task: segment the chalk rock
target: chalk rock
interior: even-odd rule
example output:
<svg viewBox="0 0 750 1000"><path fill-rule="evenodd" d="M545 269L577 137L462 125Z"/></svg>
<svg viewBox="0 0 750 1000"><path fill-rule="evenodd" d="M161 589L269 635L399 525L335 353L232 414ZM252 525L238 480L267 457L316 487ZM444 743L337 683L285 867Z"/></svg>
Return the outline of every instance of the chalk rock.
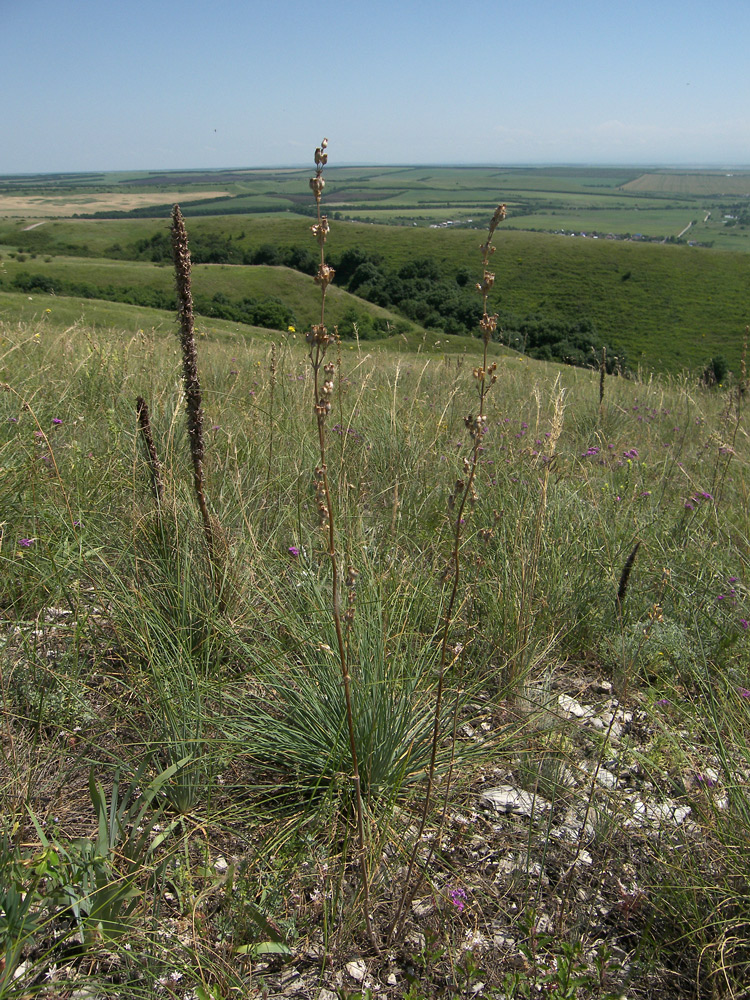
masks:
<svg viewBox="0 0 750 1000"><path fill-rule="evenodd" d="M548 810L552 807L549 802L540 796L509 785L502 785L484 791L480 797L480 803L498 812L509 813L517 815L531 816Z"/></svg>

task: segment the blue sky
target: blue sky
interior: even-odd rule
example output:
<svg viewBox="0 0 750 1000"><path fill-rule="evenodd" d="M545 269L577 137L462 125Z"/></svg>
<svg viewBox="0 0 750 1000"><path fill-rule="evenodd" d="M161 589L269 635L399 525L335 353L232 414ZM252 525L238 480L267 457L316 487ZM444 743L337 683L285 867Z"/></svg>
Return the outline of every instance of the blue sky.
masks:
<svg viewBox="0 0 750 1000"><path fill-rule="evenodd" d="M142 0L0 0L0 45L4 86L0 125L0 173L132 169L306 165L323 134L330 138L330 163L598 163L750 165L750 3L746 0L627 0L515 0L383 0L379 3L300 0Z"/></svg>

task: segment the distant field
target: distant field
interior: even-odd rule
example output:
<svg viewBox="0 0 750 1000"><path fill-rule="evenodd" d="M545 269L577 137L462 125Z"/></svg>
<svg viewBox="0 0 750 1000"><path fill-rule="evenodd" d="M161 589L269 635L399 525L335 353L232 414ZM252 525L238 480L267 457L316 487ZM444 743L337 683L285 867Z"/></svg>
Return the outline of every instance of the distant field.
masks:
<svg viewBox="0 0 750 1000"><path fill-rule="evenodd" d="M118 192L95 194L91 193L43 194L16 195L0 194L0 218L25 216L31 218L69 217L75 214L91 214L103 211L126 211L151 205L226 196L227 191L197 192L171 191L163 192Z"/></svg>
<svg viewBox="0 0 750 1000"><path fill-rule="evenodd" d="M541 231L558 231L609 234L641 234L656 237L676 237L695 216L695 212L681 206L667 207L657 205L641 208L635 206L624 209L561 208L553 211L540 211L524 215L511 214L508 222L511 227Z"/></svg>
<svg viewBox="0 0 750 1000"><path fill-rule="evenodd" d="M664 238L678 235L691 220L713 213L714 223L709 238L730 249L747 250L744 240L724 239L718 220L749 198L750 175L749 171L642 171L632 168L457 166L365 166L339 167L332 165L326 169L325 203L329 214L354 220L421 227L446 223L482 227L481 217L505 200L514 225L532 230L590 230L619 234L635 233ZM172 202L183 203L186 216L227 217L265 213L285 214L311 211L307 168L142 172L102 174L0 177L0 217L26 218L28 225L47 218L81 215L118 215L131 219L150 216L167 217Z"/></svg>
<svg viewBox="0 0 750 1000"><path fill-rule="evenodd" d="M750 172L710 172L704 171L691 173L671 172L645 173L635 179L629 181L623 185L623 190L641 193L647 192L702 196L731 196L750 197Z"/></svg>

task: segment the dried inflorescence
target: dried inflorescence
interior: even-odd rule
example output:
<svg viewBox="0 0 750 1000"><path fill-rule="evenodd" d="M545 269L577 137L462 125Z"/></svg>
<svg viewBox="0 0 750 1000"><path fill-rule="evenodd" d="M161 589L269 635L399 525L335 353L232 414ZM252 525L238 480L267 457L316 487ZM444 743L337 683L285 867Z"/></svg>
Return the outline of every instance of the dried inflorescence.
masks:
<svg viewBox="0 0 750 1000"><path fill-rule="evenodd" d="M324 323L326 290L335 277L335 270L325 262L325 242L330 229L328 218L320 213L320 203L324 182L322 175L323 166L327 163L328 156L325 150L329 141L325 138L315 152L316 175L309 181L315 196L318 216L316 222L311 228L320 249L320 259L317 272L314 279L321 289L321 312L320 323L314 324L306 334L306 340L310 347L310 358L315 377L315 411L320 425L331 411L334 376L334 365L329 363L324 366L324 379L322 387L319 382L319 374L327 348L337 337L330 333Z"/></svg>
<svg viewBox="0 0 750 1000"><path fill-rule="evenodd" d="M183 364L183 380L185 395L188 433L194 476L194 488L203 523L205 536L210 560L214 561L214 543L213 530L206 500L204 462L205 453L203 431L203 412L201 402L201 390L198 371L191 286L191 260L187 233L179 206L175 204L172 214L171 238L175 268L178 304L178 313Z"/></svg>
<svg viewBox="0 0 750 1000"><path fill-rule="evenodd" d="M478 292L484 296L489 294L494 284L495 276L493 272L485 270L484 272L482 281L477 283L475 287ZM494 250L494 246L490 249Z"/></svg>
<svg viewBox="0 0 750 1000"><path fill-rule="evenodd" d="M313 347L317 346L325 350L328 346L335 338L330 334L325 325L321 324L314 324L306 334L306 341Z"/></svg>
<svg viewBox="0 0 750 1000"><path fill-rule="evenodd" d="M328 527L330 519L330 512L328 507L328 503L326 483L326 464L322 464L316 468L313 479L313 483L319 519L319 523L322 528Z"/></svg>
<svg viewBox="0 0 750 1000"><path fill-rule="evenodd" d="M497 328L497 314L489 315L487 311L487 302L488 296L494 284L495 274L489 270L489 260L495 249L491 242L497 225L506 218L506 205L503 203L498 206L494 213L489 226L487 240L479 247L482 253L483 273L482 281L476 284L476 290L483 296L483 315L480 321L480 328L485 346L489 344Z"/></svg>
<svg viewBox="0 0 750 1000"><path fill-rule="evenodd" d="M148 464L151 480L152 492L157 503L162 503L164 499L164 488L161 462L159 461L151 426L149 408L143 397L138 396L136 402L136 412L139 426L146 450Z"/></svg>
<svg viewBox="0 0 750 1000"><path fill-rule="evenodd" d="M325 150L328 144L327 137L322 140L321 146L316 148L315 153L316 175L310 179L310 186L317 202L319 205L325 182L322 177L322 171L323 167L327 162L328 156Z"/></svg>
<svg viewBox="0 0 750 1000"><path fill-rule="evenodd" d="M347 609L344 616L345 621L349 627L354 620L356 604L356 589L358 573L356 569L350 564L347 568L346 584L347 592Z"/></svg>
<svg viewBox="0 0 750 1000"><path fill-rule="evenodd" d="M497 380L496 369L497 371L497 363L493 362L487 369L481 366L475 367L472 373L474 378L483 384L487 379L490 385L494 385Z"/></svg>
<svg viewBox="0 0 750 1000"><path fill-rule="evenodd" d="M330 266L324 263L321 263L314 278L315 283L320 285L324 292L332 282L335 275L335 270Z"/></svg>
<svg viewBox="0 0 750 1000"><path fill-rule="evenodd" d="M485 312L480 320L480 329L485 343L489 343L497 328L497 318L498 320L497 314L489 315Z"/></svg>
<svg viewBox="0 0 750 1000"><path fill-rule="evenodd" d="M334 380L335 364L329 363L324 366L324 379L315 407L315 411L319 421L325 420L325 419L331 411L334 386Z"/></svg>
<svg viewBox="0 0 750 1000"><path fill-rule="evenodd" d="M470 415L464 418L464 422L472 441L476 443L486 431L487 425L487 418L484 414Z"/></svg>
<svg viewBox="0 0 750 1000"><path fill-rule="evenodd" d="M312 226L311 230L320 246L322 246L325 242L330 229L329 223L326 215L322 215L319 221Z"/></svg>

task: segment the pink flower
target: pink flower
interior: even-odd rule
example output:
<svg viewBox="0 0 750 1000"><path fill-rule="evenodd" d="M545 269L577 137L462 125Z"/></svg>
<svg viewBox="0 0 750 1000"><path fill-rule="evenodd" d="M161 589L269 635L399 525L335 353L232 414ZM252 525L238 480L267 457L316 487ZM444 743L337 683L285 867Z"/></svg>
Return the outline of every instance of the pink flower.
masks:
<svg viewBox="0 0 750 1000"><path fill-rule="evenodd" d="M464 908L465 908L467 895L465 890L461 887L450 889L448 894L452 904L459 912L463 912Z"/></svg>

